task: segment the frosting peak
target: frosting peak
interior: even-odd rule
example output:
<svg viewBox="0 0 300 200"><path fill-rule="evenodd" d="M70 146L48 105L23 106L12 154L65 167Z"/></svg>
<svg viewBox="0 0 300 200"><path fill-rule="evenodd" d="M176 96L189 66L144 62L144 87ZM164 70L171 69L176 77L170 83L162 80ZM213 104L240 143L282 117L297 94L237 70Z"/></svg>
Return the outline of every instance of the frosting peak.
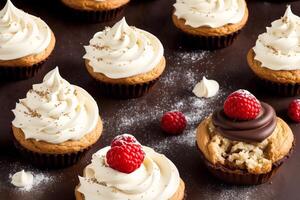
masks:
<svg viewBox="0 0 300 200"><path fill-rule="evenodd" d="M104 30L95 34L91 40L89 45L85 47L86 53L83 58L86 59L95 72L103 74L110 78L116 79L129 77L140 74L146 73L150 71L158 65L163 57L164 50L160 41L153 35L145 31L128 25L124 17L112 27L108 27Z"/></svg>
<svg viewBox="0 0 300 200"><path fill-rule="evenodd" d="M300 49L299 45L300 41L300 17L299 17L292 13L290 5L288 6L284 15L282 18L272 22L271 27L267 27L267 32L264 33L258 36L255 47L253 49L255 53L255 60L261 62L262 66L274 70L295 70L300 69Z"/></svg>
<svg viewBox="0 0 300 200"><path fill-rule="evenodd" d="M50 43L51 39L51 31L47 24L39 18L26 13L24 11L20 10L13 5L10 0L8 0L5 6L0 12L0 60L9 60L16 59L30 55L40 53L48 47Z"/></svg>
<svg viewBox="0 0 300 200"><path fill-rule="evenodd" d="M213 28L221 27L227 24L231 24L238 23L242 20L245 14L246 10L246 4L244 0L177 0L175 4L174 3L175 10L174 14L179 18L184 19L186 24L191 26L195 28L206 26Z"/></svg>
<svg viewBox="0 0 300 200"><path fill-rule="evenodd" d="M112 27L110 32L107 35L113 38L114 39L121 39L122 37L122 33L129 33L131 32L131 28L130 27L127 23L125 19L125 17L124 17Z"/></svg>
<svg viewBox="0 0 300 200"><path fill-rule="evenodd" d="M106 200L122 200L126 199L135 200L139 200L143 199L148 200L166 200L171 198L176 192L179 186L180 182L179 172L173 163L163 155L155 152L153 149L144 146L143 149L145 152L145 157L144 161L140 167L132 173L128 174L117 171L107 166L105 160L106 153L109 151L110 147L105 147L94 154L92 158L92 163L85 168L84 177L79 177L80 183L79 192L83 194L86 200L93 200L97 199Z"/></svg>
<svg viewBox="0 0 300 200"><path fill-rule="evenodd" d="M276 114L273 108L269 105L263 102L261 102L262 109L259 115L254 120L244 121L236 121L228 118L224 112L222 108L218 110L213 113L212 118L213 124L219 132L221 134L225 137L229 139L234 140L248 142L261 142L272 134L276 126Z"/></svg>
<svg viewBox="0 0 300 200"><path fill-rule="evenodd" d="M98 106L94 100L86 91L79 87L72 85L60 76L58 68L55 68L45 76L42 83L33 85L32 89L27 93L26 98L20 100L20 102L16 104L16 107L13 111L15 118L12 123L16 127L22 130L26 139L34 139L38 141L40 140L55 144L64 142L68 140L80 140L84 135L89 133L96 127L99 116L98 111Z"/></svg>

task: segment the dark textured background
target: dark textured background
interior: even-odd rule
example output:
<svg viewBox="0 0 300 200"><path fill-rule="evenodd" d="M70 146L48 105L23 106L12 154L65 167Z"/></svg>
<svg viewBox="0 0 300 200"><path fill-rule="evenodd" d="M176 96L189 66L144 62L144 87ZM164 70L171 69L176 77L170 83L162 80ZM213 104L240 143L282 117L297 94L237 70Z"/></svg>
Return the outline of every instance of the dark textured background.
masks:
<svg viewBox="0 0 300 200"><path fill-rule="evenodd" d="M57 0L38 1L34 0L13 0L15 4L26 11L44 19L53 30L57 39L55 51L38 75L32 79L15 82L0 82L0 89L0 196L0 200L17 199L23 200L36 199L46 200L61 199L67 200L74 199L74 188L78 181L77 176L89 161L92 153L108 144L114 136L126 132L132 133L145 145L153 146L157 150L169 157L177 166L186 185L187 200L208 199L300 199L299 186L300 180L298 146L292 157L285 164L272 182L260 186L244 187L226 185L212 178L201 162L194 143L194 130L203 117L209 114L215 106L221 105L225 97L229 92L239 88L246 88L256 94L260 99L270 103L276 108L277 114L287 120L285 113L290 98L277 97L264 91L257 91L255 84L256 80L247 66L246 59L246 54L249 48L253 46L258 34L265 31L266 25L283 15L286 3L274 4L261 1L249 1L250 16L247 26L243 31L236 42L229 48L212 52L205 52L192 50L185 45L184 37L172 24L171 17L173 1L165 0L134 0L129 6L125 13L129 24L149 31L157 36L163 43L167 60L167 69L161 80L150 94L139 99L119 101L103 97L97 91L97 87L86 72L82 58L84 52L83 45L87 43L94 33L113 23L99 24L92 24L81 22L69 16ZM33 83L41 82L43 76L57 65L59 65L62 76L72 83L82 87L92 94L97 101L100 109L100 113L105 123L103 137L81 162L69 168L55 171L41 171L30 165L30 161L22 160L12 144L12 137L10 128L13 115L11 111L18 99L23 98ZM169 137L160 132L159 125L159 119L162 112L174 109L178 108L187 114L189 118L188 130L183 135L176 137ZM35 173L43 173L46 177L51 177L51 181L44 182L35 187L29 192L21 191L13 187L9 182L9 175L24 168ZM194 85L204 75L219 81L222 89L219 96L208 100L196 100L191 91ZM300 3L291 3L294 12L300 16ZM292 124L291 125L297 139L299 126ZM6 3L2 0L0 4Z"/></svg>

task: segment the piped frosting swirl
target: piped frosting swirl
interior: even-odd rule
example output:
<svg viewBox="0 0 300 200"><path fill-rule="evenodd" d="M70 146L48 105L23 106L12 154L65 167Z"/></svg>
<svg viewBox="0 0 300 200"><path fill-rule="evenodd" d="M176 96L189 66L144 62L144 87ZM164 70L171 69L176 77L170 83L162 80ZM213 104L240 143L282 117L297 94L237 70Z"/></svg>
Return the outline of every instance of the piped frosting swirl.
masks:
<svg viewBox="0 0 300 200"><path fill-rule="evenodd" d="M22 130L26 139L34 139L38 141L43 141L55 144L64 142L68 140L80 140L85 135L91 132L96 126L99 118L98 107L94 99L83 89L77 86L72 85L60 76L58 68L55 68L46 75L42 83L33 85L32 89L27 93L26 98L20 100L13 111L15 118L12 123L16 127Z"/></svg>
<svg viewBox="0 0 300 200"><path fill-rule="evenodd" d="M5 6L0 12L0 60L11 60L20 58L31 55L40 53L46 49L49 45L51 40L51 36L52 32L46 23L39 18L26 13L24 11L20 10L13 5L10 0L8 0Z"/></svg>
<svg viewBox="0 0 300 200"><path fill-rule="evenodd" d="M93 155L92 163L85 168L84 177L79 177L80 185L78 191L84 195L85 200L93 200L97 199L106 200L123 200L127 199L134 200L139 200L143 199L148 200L166 200L170 198L175 194L179 187L180 181L179 172L173 163L163 155L156 152L151 148L143 146L143 149L146 155L143 163L137 170L129 174L123 173L115 170L107 166L105 156L110 147L103 148Z"/></svg>
<svg viewBox="0 0 300 200"><path fill-rule="evenodd" d="M239 23L243 18L245 14L246 10L246 4L244 0L177 0L174 5L175 9L174 15L180 19L184 19L186 25L190 25L191 27L196 28L206 26L213 28L221 27L227 24L232 24Z"/></svg>
<svg viewBox="0 0 300 200"><path fill-rule="evenodd" d="M213 113L212 118L213 125L215 126L219 133L230 140L234 140L246 142L261 142L272 134L276 127L276 114L273 108L269 105L263 102L261 102L262 109L259 115L254 120L244 121L236 121L228 118L222 109L217 110Z"/></svg>
<svg viewBox="0 0 300 200"><path fill-rule="evenodd" d="M253 49L255 53L255 60L259 61L263 67L268 68L272 70L300 70L300 45L299 47L300 39L300 18L292 13L290 5L288 6L284 15L282 18L272 22L271 27L268 27L266 32L258 36L255 47Z"/></svg>
<svg viewBox="0 0 300 200"><path fill-rule="evenodd" d="M124 78L149 72L158 65L163 57L164 49L159 39L150 33L145 31L128 25L124 17L122 20L117 23L112 27L108 27L103 31L96 33L90 41L89 45L85 47L86 53L83 58L87 60L90 66L93 68L94 72L101 73L112 79Z"/></svg>

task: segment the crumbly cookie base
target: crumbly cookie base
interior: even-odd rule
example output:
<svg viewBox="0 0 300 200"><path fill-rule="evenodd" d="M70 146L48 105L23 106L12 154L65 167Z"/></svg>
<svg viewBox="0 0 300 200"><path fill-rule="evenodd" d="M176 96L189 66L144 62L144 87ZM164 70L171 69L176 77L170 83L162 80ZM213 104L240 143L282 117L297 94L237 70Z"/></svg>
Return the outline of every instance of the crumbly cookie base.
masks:
<svg viewBox="0 0 300 200"><path fill-rule="evenodd" d="M254 59L255 57L255 52L251 48L247 54L247 58L248 64L251 69L256 75L262 79L268 80L276 83L291 84L299 84L300 82L300 70L272 70L265 67L262 67L261 62L258 61Z"/></svg>
<svg viewBox="0 0 300 200"><path fill-rule="evenodd" d="M51 39L50 43L46 49L42 52L38 54L31 55L24 57L16 59L10 60L0 60L0 67L20 67L29 68L47 59L50 55L54 49L56 41L56 40L54 35L52 31L51 35Z"/></svg>
<svg viewBox="0 0 300 200"><path fill-rule="evenodd" d="M232 33L236 32L242 29L246 24L248 20L248 15L249 15L247 7L246 10L245 14L243 18L239 23L235 24L227 24L223 26L218 28L202 27L194 28L190 26L185 24L187 22L183 19L180 19L175 15L173 13L172 18L173 22L176 27L182 31L188 34L199 36L219 36L228 35Z"/></svg>
<svg viewBox="0 0 300 200"><path fill-rule="evenodd" d="M63 4L64 3L67 6L77 10L88 11L103 11L112 10L123 6L127 4L131 0L108 0L104 1L86 0L61 0Z"/></svg>
<svg viewBox="0 0 300 200"><path fill-rule="evenodd" d="M42 141L37 141L33 139L25 139L25 136L22 130L13 126L12 125L13 134L15 139L18 143L20 145L24 148L28 150L36 153L47 154L66 154L71 153L78 152L92 145L97 142L101 135L103 130L103 124L101 119L100 116L97 125L93 131L87 134L81 139L77 141L71 141L71 140L58 144L53 144Z"/></svg>
<svg viewBox="0 0 300 200"><path fill-rule="evenodd" d="M90 65L88 60L85 60L85 64L88 71L91 76L95 79L102 82L106 83L115 84L119 84L132 85L146 83L150 81L154 80L161 76L161 75L165 69L166 63L166 61L164 57L163 57L157 65L157 66L150 71L146 73L133 76L126 78L112 79L108 77L101 73L94 72L93 68Z"/></svg>

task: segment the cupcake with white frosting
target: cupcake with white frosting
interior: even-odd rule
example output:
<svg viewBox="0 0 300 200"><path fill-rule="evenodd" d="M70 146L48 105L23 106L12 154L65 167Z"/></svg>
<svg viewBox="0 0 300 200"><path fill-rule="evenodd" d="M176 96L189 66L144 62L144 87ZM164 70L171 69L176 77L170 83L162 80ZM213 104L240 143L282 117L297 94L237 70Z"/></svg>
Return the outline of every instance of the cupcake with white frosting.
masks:
<svg viewBox="0 0 300 200"><path fill-rule="evenodd" d="M61 0L62 3L70 9L75 16L87 21L94 22L99 22L110 21L116 18L120 15L121 15L123 11L126 6L130 1L131 0Z"/></svg>
<svg viewBox="0 0 300 200"><path fill-rule="evenodd" d="M253 72L260 78L266 87L276 94L288 96L292 96L300 94L300 49L299 45L300 41L300 17L299 17L292 13L290 5L288 6L283 17L271 23L271 27L268 27L266 32L258 36L256 44L249 52L247 56L248 63Z"/></svg>
<svg viewBox="0 0 300 200"><path fill-rule="evenodd" d="M83 177L79 176L80 184L76 187L75 192L76 200L93 200L97 199L106 200L123 200L127 199L134 200L139 200L143 199L148 200L182 200L184 196L185 186L179 175L179 173L175 165L167 158L163 155L156 152L151 148L140 145L133 136L126 134L116 137L113 141L110 147L106 147L101 149L92 156L92 162L84 170Z"/></svg>
<svg viewBox="0 0 300 200"><path fill-rule="evenodd" d="M5 7L0 12L0 77L8 79L22 79L34 76L39 69L42 63L49 57L53 50L55 45L55 38L53 33L47 24L41 19L25 12L15 7L10 0L7 0Z"/></svg>
<svg viewBox="0 0 300 200"><path fill-rule="evenodd" d="M206 49L214 49L223 48L231 45L242 28L246 25L248 18L248 11L247 6L245 0L215 0L211 1L203 0L177 0L174 5L175 9L172 16L173 22L176 27L196 40L196 44L200 47Z"/></svg>
<svg viewBox="0 0 300 200"><path fill-rule="evenodd" d="M12 128L16 146L27 157L34 163L43 167L63 167L73 164L78 161L83 154L100 138L103 129L102 122L100 118L97 104L90 94L78 86L72 85L60 76L58 69L57 67L46 75L42 83L33 85L32 89L28 91L27 95L24 99L20 99L13 111L15 117L12 123Z"/></svg>
<svg viewBox="0 0 300 200"><path fill-rule="evenodd" d="M132 98L141 96L149 90L163 73L166 64L164 56L164 49L159 39L152 34L143 30L130 26L126 22L125 18L124 18L112 27L107 27L106 29L95 34L91 40L89 45L85 47L86 53L84 56L86 68L91 76L100 83L100 89L108 95L120 98Z"/></svg>

